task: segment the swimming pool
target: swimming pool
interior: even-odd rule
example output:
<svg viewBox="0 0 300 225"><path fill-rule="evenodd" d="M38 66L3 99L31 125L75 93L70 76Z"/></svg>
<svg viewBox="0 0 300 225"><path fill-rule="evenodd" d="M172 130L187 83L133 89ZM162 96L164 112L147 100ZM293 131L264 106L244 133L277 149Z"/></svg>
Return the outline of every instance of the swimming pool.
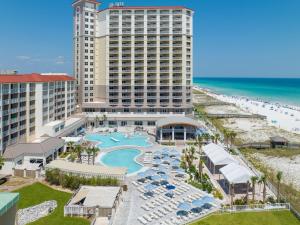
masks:
<svg viewBox="0 0 300 225"><path fill-rule="evenodd" d="M93 141L100 142L99 147L102 148L106 148L120 146L130 146L147 147L152 145L147 140L148 138L144 136L139 134L129 135L128 136L123 133L119 132L112 132L114 133L104 134L97 134L99 133L93 134L87 134L85 138L90 141Z"/></svg>
<svg viewBox="0 0 300 225"><path fill-rule="evenodd" d="M143 166L136 162L136 157L141 154L141 151L136 149L121 149L119 150L115 150L107 153L103 155L100 159L101 163L107 166L112 167L124 167L128 169L128 174L130 174L139 171Z"/></svg>

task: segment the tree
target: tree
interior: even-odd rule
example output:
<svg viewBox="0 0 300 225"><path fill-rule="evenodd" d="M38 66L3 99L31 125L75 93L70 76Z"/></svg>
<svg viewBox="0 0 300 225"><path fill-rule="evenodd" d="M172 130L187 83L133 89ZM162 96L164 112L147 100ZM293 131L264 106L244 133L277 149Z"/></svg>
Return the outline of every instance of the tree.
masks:
<svg viewBox="0 0 300 225"><path fill-rule="evenodd" d="M192 168L191 167L195 158L195 148L196 147L192 146L187 148L184 150L184 156L185 160L188 165L188 168Z"/></svg>
<svg viewBox="0 0 300 225"><path fill-rule="evenodd" d="M235 141L235 139L237 135L237 133L233 131L230 131L229 134L230 145L233 145Z"/></svg>
<svg viewBox="0 0 300 225"><path fill-rule="evenodd" d="M99 126L99 122L100 120L98 116L99 115L96 115L95 120L95 122L96 126L94 127L98 127Z"/></svg>
<svg viewBox="0 0 300 225"><path fill-rule="evenodd" d="M224 140L226 144L227 148L229 148L229 136L230 132L226 129L224 128L223 130Z"/></svg>
<svg viewBox="0 0 300 225"><path fill-rule="evenodd" d="M75 147L75 142L71 141L67 143L67 147L69 152L73 152Z"/></svg>
<svg viewBox="0 0 300 225"><path fill-rule="evenodd" d="M207 143L211 138L211 137L209 133L204 133L203 136L204 139Z"/></svg>
<svg viewBox="0 0 300 225"><path fill-rule="evenodd" d="M196 143L199 149L198 148L199 160L198 168L199 170L199 175L200 181L202 180L203 168L202 152L203 138L201 135L198 135L196 138Z"/></svg>
<svg viewBox="0 0 300 225"><path fill-rule="evenodd" d="M80 163L82 163L81 155L84 150L82 146L78 144L76 145L75 146L74 151L77 155L78 160L79 158Z"/></svg>
<svg viewBox="0 0 300 225"><path fill-rule="evenodd" d="M106 114L103 114L102 119L103 122L107 121L107 117Z"/></svg>
<svg viewBox="0 0 300 225"><path fill-rule="evenodd" d="M234 184L230 184L229 186L230 190L231 201L231 205L233 205L234 191Z"/></svg>
<svg viewBox="0 0 300 225"><path fill-rule="evenodd" d="M256 200L255 199L255 186L258 179L258 177L257 176L253 176L251 177L252 189L252 201Z"/></svg>
<svg viewBox="0 0 300 225"><path fill-rule="evenodd" d="M69 159L72 163L73 162L76 160L77 154L73 152L72 152L69 157Z"/></svg>
<svg viewBox="0 0 300 225"><path fill-rule="evenodd" d="M248 205L249 197L249 188L250 184L249 179L246 184L247 185L246 188L246 205Z"/></svg>
<svg viewBox="0 0 300 225"><path fill-rule="evenodd" d="M263 173L259 180L259 183L263 184L263 203L265 203L266 197L266 190L267 176L264 174Z"/></svg>
<svg viewBox="0 0 300 225"><path fill-rule="evenodd" d="M91 148L91 152L93 161L92 162L94 166L95 158L95 157L98 151L99 153L100 149L99 148L94 146L94 147Z"/></svg>
<svg viewBox="0 0 300 225"><path fill-rule="evenodd" d="M276 175L277 185L277 200L279 203L280 199L280 186L282 179L282 175L283 175L282 171L278 171Z"/></svg>
<svg viewBox="0 0 300 225"><path fill-rule="evenodd" d="M89 147L85 149L86 152L88 156L88 164L90 164L90 157L92 154L92 148Z"/></svg>
<svg viewBox="0 0 300 225"><path fill-rule="evenodd" d="M2 169L2 167L3 167L5 162L4 161L3 155L2 157L0 154L0 169Z"/></svg>
<svg viewBox="0 0 300 225"><path fill-rule="evenodd" d="M218 144L218 142L220 139L220 135L221 134L217 133L215 135L215 143Z"/></svg>

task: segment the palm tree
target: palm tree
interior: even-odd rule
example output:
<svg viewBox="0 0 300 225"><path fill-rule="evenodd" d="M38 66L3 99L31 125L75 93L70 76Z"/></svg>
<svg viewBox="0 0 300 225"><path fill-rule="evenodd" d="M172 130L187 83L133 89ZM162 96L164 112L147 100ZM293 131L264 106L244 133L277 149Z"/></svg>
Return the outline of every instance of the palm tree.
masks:
<svg viewBox="0 0 300 225"><path fill-rule="evenodd" d="M197 144L199 149L198 153L199 155L199 165L198 163L199 174L200 180L202 180L203 168L202 152L203 138L201 135L198 135L196 139L196 144Z"/></svg>
<svg viewBox="0 0 300 225"><path fill-rule="evenodd" d="M246 205L248 205L249 197L249 188L250 184L249 179L246 184L247 185L246 188Z"/></svg>
<svg viewBox="0 0 300 225"><path fill-rule="evenodd" d="M79 158L80 163L82 163L81 155L84 149L81 145L77 144L78 145L75 145L74 151L77 155L78 160Z"/></svg>
<svg viewBox="0 0 300 225"><path fill-rule="evenodd" d="M204 133L203 136L204 139L207 143L209 141L211 137L210 136L208 133Z"/></svg>
<svg viewBox="0 0 300 225"><path fill-rule="evenodd" d="M252 189L252 201L256 200L255 199L255 186L258 179L258 177L257 176L253 176L251 177Z"/></svg>
<svg viewBox="0 0 300 225"><path fill-rule="evenodd" d="M93 165L94 165L96 153L100 151L100 149L99 148L94 146L94 147L91 148L91 152L93 161L92 160Z"/></svg>
<svg viewBox="0 0 300 225"><path fill-rule="evenodd" d="M100 120L98 116L99 115L96 115L95 120L95 122L96 126L94 127L98 127L99 126L99 122Z"/></svg>
<svg viewBox="0 0 300 225"><path fill-rule="evenodd" d="M90 164L90 157L92 154L92 148L89 147L85 149L86 152L88 156L88 164Z"/></svg>
<svg viewBox="0 0 300 225"><path fill-rule="evenodd" d="M230 132L226 129L224 128L223 130L224 140L227 146L228 149L229 147L229 134Z"/></svg>
<svg viewBox="0 0 300 225"><path fill-rule="evenodd" d="M75 143L76 142L71 141L67 143L67 147L69 152L73 152L74 151Z"/></svg>
<svg viewBox="0 0 300 225"><path fill-rule="evenodd" d="M106 114L103 114L102 118L103 124L107 119L107 118Z"/></svg>
<svg viewBox="0 0 300 225"><path fill-rule="evenodd" d="M2 169L2 167L3 167L5 162L4 161L3 155L2 157L0 154L0 169Z"/></svg>
<svg viewBox="0 0 300 225"><path fill-rule="evenodd" d="M217 144L220 139L220 135L221 134L217 133L215 135L215 143Z"/></svg>
<svg viewBox="0 0 300 225"><path fill-rule="evenodd" d="M230 131L229 134L230 145L233 145L235 141L235 139L237 135L237 133L233 131Z"/></svg>
<svg viewBox="0 0 300 225"><path fill-rule="evenodd" d="M229 189L230 187L231 204L232 205L233 205L234 191L234 184L230 184Z"/></svg>
<svg viewBox="0 0 300 225"><path fill-rule="evenodd" d="M190 169L193 164L193 162L195 158L195 147L193 146L186 148L184 152L185 155L185 159L188 165L188 169L189 167Z"/></svg>
<svg viewBox="0 0 300 225"><path fill-rule="evenodd" d="M266 190L267 176L264 174L263 173L259 180L260 181L258 182L263 184L263 203L265 203L266 197Z"/></svg>
<svg viewBox="0 0 300 225"><path fill-rule="evenodd" d="M277 175L276 173L277 187L277 200L279 203L280 199L280 186L282 178L283 173L281 172L283 171L278 171Z"/></svg>

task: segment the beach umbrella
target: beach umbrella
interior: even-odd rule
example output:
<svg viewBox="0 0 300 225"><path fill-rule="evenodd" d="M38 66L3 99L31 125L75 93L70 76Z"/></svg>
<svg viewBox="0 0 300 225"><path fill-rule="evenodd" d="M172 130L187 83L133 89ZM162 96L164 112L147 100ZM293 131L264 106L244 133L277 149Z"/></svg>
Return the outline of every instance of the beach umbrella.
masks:
<svg viewBox="0 0 300 225"><path fill-rule="evenodd" d="M160 165L162 163L161 159L155 159L153 162L154 165Z"/></svg>
<svg viewBox="0 0 300 225"><path fill-rule="evenodd" d="M158 181L154 181L150 183L153 185L158 186L160 185L160 182Z"/></svg>
<svg viewBox="0 0 300 225"><path fill-rule="evenodd" d="M161 153L162 156L168 156L169 155L169 151L166 149L164 149Z"/></svg>
<svg viewBox="0 0 300 225"><path fill-rule="evenodd" d="M191 212L195 213L199 213L203 210L201 208L197 207L196 208L192 208L191 211Z"/></svg>
<svg viewBox="0 0 300 225"><path fill-rule="evenodd" d="M147 192L145 192L144 195L147 196L151 196L152 197L154 195L153 192L149 191Z"/></svg>
<svg viewBox="0 0 300 225"><path fill-rule="evenodd" d="M164 180L162 180L161 182L160 180L160 185L168 185L169 184L168 181Z"/></svg>
<svg viewBox="0 0 300 225"><path fill-rule="evenodd" d="M204 204L209 203L214 203L215 201L215 199L213 197L209 196L205 196L202 198L200 199L202 200Z"/></svg>
<svg viewBox="0 0 300 225"><path fill-rule="evenodd" d="M200 207L199 208L203 206L205 204L202 200L202 198L192 201L192 205L196 207Z"/></svg>
<svg viewBox="0 0 300 225"><path fill-rule="evenodd" d="M166 193L165 196L172 198L173 198L174 194L173 191L170 191Z"/></svg>
<svg viewBox="0 0 300 225"><path fill-rule="evenodd" d="M145 171L146 177L150 177L155 175L156 173L157 172L152 169L148 169L150 170Z"/></svg>
<svg viewBox="0 0 300 225"><path fill-rule="evenodd" d="M160 171L166 172L167 170L167 169L166 165L159 165L158 168L159 172Z"/></svg>
<svg viewBox="0 0 300 225"><path fill-rule="evenodd" d="M147 176L145 172L140 172L136 175L140 178L145 178Z"/></svg>
<svg viewBox="0 0 300 225"><path fill-rule="evenodd" d="M165 174L162 174L161 176L160 174L161 180L168 180L169 178L169 176Z"/></svg>
<svg viewBox="0 0 300 225"><path fill-rule="evenodd" d="M211 204L207 203L206 203L201 207L205 209L209 209L213 206Z"/></svg>
<svg viewBox="0 0 300 225"><path fill-rule="evenodd" d="M190 203L186 202L182 202L184 203L180 203L177 208L180 210L184 211L188 211L187 212L191 210L191 206Z"/></svg>
<svg viewBox="0 0 300 225"><path fill-rule="evenodd" d="M166 184L166 189L169 190L173 190L177 187L176 186L168 184L167 186Z"/></svg>
<svg viewBox="0 0 300 225"><path fill-rule="evenodd" d="M152 184L148 184L144 186L144 189L149 192L150 192L157 188L158 187Z"/></svg>
<svg viewBox="0 0 300 225"><path fill-rule="evenodd" d="M151 180L156 181L160 180L161 178L161 176L157 175L153 175L152 177L151 175Z"/></svg>
<svg viewBox="0 0 300 225"><path fill-rule="evenodd" d="M177 212L176 215L179 216L187 216L188 214L188 212L183 210L181 210Z"/></svg>
<svg viewBox="0 0 300 225"><path fill-rule="evenodd" d="M179 168L174 171L178 174L183 174L184 176L185 172L182 168Z"/></svg>
<svg viewBox="0 0 300 225"><path fill-rule="evenodd" d="M171 166L179 166L180 165L180 161L178 160L174 160L171 162Z"/></svg>

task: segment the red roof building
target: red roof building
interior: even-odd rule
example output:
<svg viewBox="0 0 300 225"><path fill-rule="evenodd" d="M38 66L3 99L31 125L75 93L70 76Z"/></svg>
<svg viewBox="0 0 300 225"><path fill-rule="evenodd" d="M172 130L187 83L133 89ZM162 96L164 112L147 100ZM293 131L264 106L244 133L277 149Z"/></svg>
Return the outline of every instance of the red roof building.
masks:
<svg viewBox="0 0 300 225"><path fill-rule="evenodd" d="M56 74L58 75L45 75L34 73L30 74L26 74L8 75L0 75L0 83L41 83L46 82L65 81L71 81L76 80L72 77L67 75L60 74L62 75Z"/></svg>

